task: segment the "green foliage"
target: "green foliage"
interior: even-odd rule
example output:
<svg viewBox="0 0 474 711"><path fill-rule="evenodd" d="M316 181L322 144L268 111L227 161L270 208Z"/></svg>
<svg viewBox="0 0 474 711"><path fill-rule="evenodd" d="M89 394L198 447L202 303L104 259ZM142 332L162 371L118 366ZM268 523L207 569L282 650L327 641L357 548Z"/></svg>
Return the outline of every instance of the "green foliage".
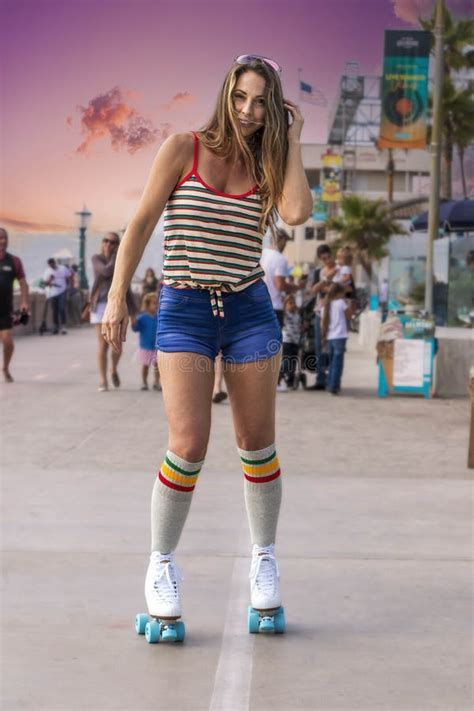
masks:
<svg viewBox="0 0 474 711"><path fill-rule="evenodd" d="M410 292L409 297L412 304L419 305L423 305L425 298L425 282L421 283L417 283Z"/></svg>
<svg viewBox="0 0 474 711"><path fill-rule="evenodd" d="M474 68L474 51L472 48L474 45L474 19L454 19L446 5L445 5L444 60L445 66L445 70L448 75L453 71L457 71L465 67ZM433 11L432 17L428 19L419 18L420 26L425 30L431 32L431 45L434 50L435 11Z"/></svg>
<svg viewBox="0 0 474 711"><path fill-rule="evenodd" d="M327 227L340 233L339 242L351 245L370 279L372 274L372 263L379 261L388 254L386 247L391 236L397 234L407 234L402 225L394 220L389 208L382 200L373 200L354 194L350 194L342 198L341 205L342 215L331 218L327 223Z"/></svg>
<svg viewBox="0 0 474 711"><path fill-rule="evenodd" d="M467 88L458 89L453 82L451 77L452 73L464 68L474 68L474 19L457 19L452 16L449 10L445 5L444 22L444 64L445 74L442 99L442 118L443 151L445 172L443 192L445 197L451 198L452 192L452 173L453 147L457 146L460 155L464 193L467 193L464 172L464 152L467 147L474 139L474 89L471 83ZM435 41L434 33L435 25L435 11L430 19L419 18L420 26L431 33L431 44L433 52Z"/></svg>

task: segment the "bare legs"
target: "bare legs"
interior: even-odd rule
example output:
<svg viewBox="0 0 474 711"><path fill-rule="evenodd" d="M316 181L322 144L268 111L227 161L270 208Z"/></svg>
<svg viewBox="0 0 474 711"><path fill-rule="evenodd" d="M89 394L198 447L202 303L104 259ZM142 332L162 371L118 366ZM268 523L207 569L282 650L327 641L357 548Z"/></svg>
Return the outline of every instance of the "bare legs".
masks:
<svg viewBox="0 0 474 711"><path fill-rule="evenodd" d="M100 377L100 389L108 390L107 367L107 356L109 349L108 345L101 334L101 324L96 324L97 344L98 344L97 359ZM121 356L121 353L116 353L113 349L111 353L112 376L115 385L118 379L117 366ZM114 374L116 379L114 381Z"/></svg>
<svg viewBox="0 0 474 711"><path fill-rule="evenodd" d="M241 364L224 364L224 375L231 403L237 447L244 450L259 450L275 442L275 406L276 388L281 360L281 353L267 360Z"/></svg>
<svg viewBox="0 0 474 711"><path fill-rule="evenodd" d="M14 350L14 344L11 330L1 330L0 335L3 345L3 370L4 378L6 382L13 382L13 378L10 373L9 367Z"/></svg>
<svg viewBox="0 0 474 711"><path fill-rule="evenodd" d="M223 389L224 371L223 366L223 362L221 353L219 353L215 360L214 364L215 368L215 374L213 390L213 402L217 403L227 398L227 393Z"/></svg>
<svg viewBox="0 0 474 711"><path fill-rule="evenodd" d="M148 377L150 366L146 365L142 365L142 389L147 391L148 387ZM152 365L154 376L154 383L153 388L156 390L161 390L160 381L159 369L156 363Z"/></svg>

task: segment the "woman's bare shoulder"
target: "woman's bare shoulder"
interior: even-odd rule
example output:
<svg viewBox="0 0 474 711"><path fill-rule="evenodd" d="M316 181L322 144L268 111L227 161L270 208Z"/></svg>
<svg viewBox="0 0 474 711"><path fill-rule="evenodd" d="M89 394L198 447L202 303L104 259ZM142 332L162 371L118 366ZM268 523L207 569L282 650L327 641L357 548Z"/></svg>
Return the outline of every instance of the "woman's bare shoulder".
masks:
<svg viewBox="0 0 474 711"><path fill-rule="evenodd" d="M194 147L194 138L191 132L184 132L180 133L174 133L169 136L161 146L166 147L167 151L172 154L178 159L182 160L184 164L193 153Z"/></svg>

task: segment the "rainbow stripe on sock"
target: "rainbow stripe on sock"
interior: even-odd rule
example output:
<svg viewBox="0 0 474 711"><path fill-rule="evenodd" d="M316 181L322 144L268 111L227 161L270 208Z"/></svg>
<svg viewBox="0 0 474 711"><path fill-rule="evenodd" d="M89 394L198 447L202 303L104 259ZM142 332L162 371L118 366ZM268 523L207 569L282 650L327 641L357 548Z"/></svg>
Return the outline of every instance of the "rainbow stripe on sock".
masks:
<svg viewBox="0 0 474 711"><path fill-rule="evenodd" d="M172 459L169 452L167 454L158 475L160 482L166 486L176 491L186 492L191 493L194 489L201 469L202 463L193 464L184 461L175 456Z"/></svg>
<svg viewBox="0 0 474 711"><path fill-rule="evenodd" d="M278 458L274 449L270 455L261 457L260 453L264 453L266 450L258 450L255 452L244 452L240 449L240 456L244 473L245 479L250 482L259 484L269 482L277 479L280 475L280 467ZM254 457L253 455L260 455L261 458Z"/></svg>

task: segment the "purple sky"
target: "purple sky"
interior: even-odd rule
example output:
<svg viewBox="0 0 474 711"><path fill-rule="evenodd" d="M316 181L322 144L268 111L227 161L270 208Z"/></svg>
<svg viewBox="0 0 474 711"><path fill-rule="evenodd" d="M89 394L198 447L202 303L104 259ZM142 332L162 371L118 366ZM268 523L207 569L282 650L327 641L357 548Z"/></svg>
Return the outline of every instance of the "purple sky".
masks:
<svg viewBox="0 0 474 711"><path fill-rule="evenodd" d="M3 165L1 222L12 229L37 232L69 229L74 223L73 213L85 202L94 215L94 230L121 229L132 216L157 148L169 133L197 128L210 114L227 68L236 55L250 51L274 57L283 67L282 81L287 98L298 100L298 67L303 67L302 79L323 91L328 100L328 109L302 103L305 120L303 141L326 142L328 115L346 59L359 61L361 73L380 73L385 28L407 27L419 13L428 14L434 0L202 0L164 2L157 0L2 0L0 21L1 47L4 62L2 148ZM453 8L465 13L472 4L469 0L449 0Z"/></svg>

